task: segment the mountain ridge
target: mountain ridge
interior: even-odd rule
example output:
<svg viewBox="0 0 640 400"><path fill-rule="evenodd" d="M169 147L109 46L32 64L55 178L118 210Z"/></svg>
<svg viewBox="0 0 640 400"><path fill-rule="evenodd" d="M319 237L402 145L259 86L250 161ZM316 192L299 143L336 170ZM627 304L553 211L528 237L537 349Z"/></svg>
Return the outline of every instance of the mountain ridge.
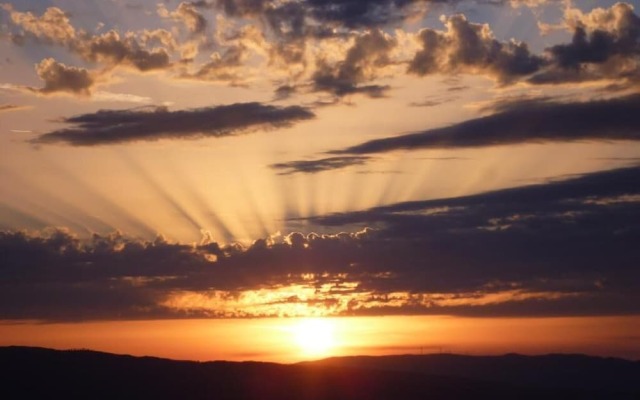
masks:
<svg viewBox="0 0 640 400"><path fill-rule="evenodd" d="M443 354L421 355L334 357L322 360L290 364L250 361L179 361L147 356L120 355L83 349L57 350L29 347L0 347L0 365L4 371L1 386L6 399L34 398L54 395L69 399L82 398L108 399L119 398L260 399L410 399L429 398L458 399L481 398L504 399L514 398L527 399L640 399L640 362L622 359L572 355L529 356L511 354L502 356L470 356ZM550 378L577 367L568 383L560 386ZM521 379L536 370L537 379Z"/></svg>

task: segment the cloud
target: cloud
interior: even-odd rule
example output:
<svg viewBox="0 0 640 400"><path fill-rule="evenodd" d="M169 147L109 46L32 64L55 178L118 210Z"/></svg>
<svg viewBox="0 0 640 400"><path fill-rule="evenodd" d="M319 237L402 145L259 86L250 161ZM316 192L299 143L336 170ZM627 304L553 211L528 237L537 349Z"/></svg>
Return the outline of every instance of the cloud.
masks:
<svg viewBox="0 0 640 400"><path fill-rule="evenodd" d="M52 58L47 58L35 65L35 70L38 76L43 82L44 86L39 88L35 87L20 85L5 84L3 88L25 93L32 93L41 95L64 94L70 94L85 97L90 96L100 77L100 73L79 67L69 66L58 62Z"/></svg>
<svg viewBox="0 0 640 400"><path fill-rule="evenodd" d="M304 0L299 2L289 1L281 2L270 0L220 0L215 3L228 15L235 17L243 17L263 15L270 13L285 15L297 14L302 16L301 21L308 19L317 24L349 29L360 28L370 28L400 22L410 17L425 12L427 4L438 1L422 0ZM287 12L283 12L286 8Z"/></svg>
<svg viewBox="0 0 640 400"><path fill-rule="evenodd" d="M504 42L498 41L487 24L470 23L465 16L460 14L440 18L446 27L445 32L428 28L422 29L416 36L422 48L415 55L409 65L408 72L421 76L437 73L461 73L482 74L493 78L503 85L523 81L533 84L555 84L612 79L640 80L640 18L634 12L633 5L626 3L617 3L609 8L596 8L588 13L570 7L566 8L563 25L573 34L571 42L558 44L547 48L542 55L532 54L526 43L514 41Z"/></svg>
<svg viewBox="0 0 640 400"><path fill-rule="evenodd" d="M341 150L330 152L334 154L371 154L399 150L409 150L433 148L449 148L482 147L511 144L585 140L640 140L640 120L634 116L634 111L640 107L640 95L633 95L625 97L584 102L562 103L547 101L529 101L513 102L508 105L502 104L498 112L492 115L474 119L442 128L431 129L421 132L373 140Z"/></svg>
<svg viewBox="0 0 640 400"><path fill-rule="evenodd" d="M402 49L398 49L398 38L382 32L383 27L425 12L428 6L437 1L387 0L312 0L279 2L270 0L223 0L215 2L188 3L194 10L199 7L216 7L244 27L247 19L256 24L262 40L253 44L268 55L270 68L280 67L296 80L309 79L313 90L327 92L339 97L357 92L372 97L382 97L389 87L373 83L384 67L408 62L407 73L419 76L435 74L476 74L486 76L505 86L525 81L530 84L557 84L615 78L640 82L640 70L638 58L638 18L630 4L618 3L607 9L596 9L587 14L568 6L564 24L573 34L573 42L550 47L542 54L533 54L526 43L514 40L504 41L496 39L488 24L472 23L462 14L441 17L445 30L426 28L414 35L401 31L403 36L414 37L419 48L408 61L404 56L413 48L403 42ZM218 64L223 51L219 51L213 62L191 76L195 78L238 81L234 71L239 65ZM343 61L334 62L336 49L328 52L330 57L321 50L333 43L345 44L352 40L356 43L346 51ZM527 5L539 5L540 1L531 1ZM244 54L243 62L251 58ZM305 85L288 84L297 87Z"/></svg>
<svg viewBox="0 0 640 400"><path fill-rule="evenodd" d="M64 143L79 146L90 146L148 140L230 136L249 129L287 126L300 121L313 118L314 114L307 109L299 106L279 107L257 103L238 103L229 105L174 111L170 111L165 107L147 107L124 110L103 110L93 113L66 118L62 121L74 125L74 127L57 130L39 136L34 142L39 144Z"/></svg>
<svg viewBox="0 0 640 400"><path fill-rule="evenodd" d="M342 213L310 218L306 222L342 233L322 234L293 232L285 236L257 240L249 246L216 243L207 236L200 244L173 243L160 236L153 240L134 239L120 233L97 235L83 241L64 231L52 230L39 233L0 232L0 319L64 320L127 318L238 317L309 315L443 314L485 316L510 315L615 315L640 312L638 253L640 210L639 166L573 177L569 179L460 197L392 204L363 211Z"/></svg>
<svg viewBox="0 0 640 400"><path fill-rule="evenodd" d="M76 30L72 25L67 14L57 7L49 7L41 16L37 16L30 12L20 12L15 10L10 6L4 6L5 11L9 12L12 23L24 32L11 34L14 43L22 43L27 39L33 39L38 42L65 47L85 60L91 62L101 62L110 66L123 65L142 71L147 71L167 68L171 65L167 48L157 48L149 49L145 48L135 33L129 32L123 35L114 30L98 35L92 35L82 30ZM141 35L148 38L149 32L144 30ZM163 41L168 44L166 36Z"/></svg>
<svg viewBox="0 0 640 400"><path fill-rule="evenodd" d="M142 47L151 47L149 48L159 47L167 49L167 51L172 51L180 47L176 38L173 33L167 30L163 29L155 29L151 30L142 30L139 35L139 40Z"/></svg>
<svg viewBox="0 0 640 400"><path fill-rule="evenodd" d="M272 3L272 0L219 0L214 2L215 5L225 11L225 13L231 16L248 16L260 14Z"/></svg>
<svg viewBox="0 0 640 400"><path fill-rule="evenodd" d="M3 28L3 35L20 46L31 41L63 47L87 62L102 64L106 68L125 67L138 71L172 71L175 77L244 85L254 80L256 62L265 62L259 70L269 72L278 82L295 88L328 93L338 98L352 94L363 94L370 97L383 97L391 87L374 81L395 71L392 67L408 64L406 73L419 76L435 74L475 74L489 77L502 86L525 82L531 85L597 81L616 79L620 88L640 83L640 19L630 4L618 3L608 8L597 8L587 13L571 7L566 7L563 26L573 34L572 42L551 46L542 54L533 54L525 42L497 40L488 24L472 23L462 14L441 17L444 30L425 28L415 34L400 30L390 33L382 29L425 12L431 4L449 2L445 0L313 0L291 1L259 0L221 0L211 1L180 2L172 12L163 5L158 6L159 16L179 22L190 35L181 39L178 28L172 31L161 29L120 32L114 29L103 33L91 33L73 26L68 15L58 7L49 7L41 15L18 11L7 5L2 8L9 14L10 24ZM216 18L214 35L207 34L209 22L203 10L213 9L220 12ZM196 57L200 51L213 49L209 61Z"/></svg>
<svg viewBox="0 0 640 400"><path fill-rule="evenodd" d="M206 29L208 24L207 21L202 14L198 11L198 7L194 4L190 2L181 2L176 9L177 10L171 12L167 10L166 6L163 4L158 4L158 14L164 18L170 18L180 22L185 25L188 30L193 34L202 34Z"/></svg>
<svg viewBox="0 0 640 400"><path fill-rule="evenodd" d="M279 175L288 175L296 173L316 173L331 170L342 169L356 165L361 165L369 161L370 157L364 156L339 156L313 160L306 160L294 161L282 163L278 163L270 165L271 169L280 170Z"/></svg>
<svg viewBox="0 0 640 400"><path fill-rule="evenodd" d="M21 110L25 109L27 107L11 104L0 104L0 112L5 112Z"/></svg>
<svg viewBox="0 0 640 400"><path fill-rule="evenodd" d="M217 52L212 53L208 62L200 66L198 70L193 73L184 72L180 77L184 78L211 81L219 81L230 82L233 84L240 84L243 80L239 70L242 66L244 62L248 57L248 48L241 43L235 45L229 46L221 53Z"/></svg>
<svg viewBox="0 0 640 400"><path fill-rule="evenodd" d="M461 73L485 75L504 85L525 81L534 84L562 83L605 79L613 77L629 79L638 77L638 16L633 13L633 7L625 3L619 3L608 9L597 9L588 14L577 14L574 10L572 18L579 21L568 25L574 34L574 40L568 44L561 44L548 48L544 54L533 54L526 43L513 40L501 41L495 38L488 24L471 23L463 14L440 17L446 30L422 29L415 37L420 48L409 62L407 72L420 76L435 74L454 74ZM371 80L373 75L368 78L348 73L349 63L332 65L320 57L317 61L312 81L318 90L336 93L352 93L360 91L373 96L380 96L386 88L378 85L369 85L358 88L355 83L357 79ZM299 10L282 12L288 22L293 14L301 22L282 28L280 13L262 3L266 7L262 12L273 14L270 25L277 38L285 38L288 48L295 47L298 61L302 58L307 39L313 37L322 38L323 33L310 31L304 21L307 14ZM423 4L427 2L360 2L356 5L350 2L341 2L339 6L331 1L313 3L297 3L297 7L307 7L314 16L314 5L331 7L335 11L359 8L361 17L363 9L392 6L400 9L405 6ZM361 31L360 35L377 31L375 22L369 20L368 31ZM387 48L387 65L400 62L389 57ZM336 31L324 33L326 37L336 37Z"/></svg>
<svg viewBox="0 0 640 400"><path fill-rule="evenodd" d="M441 128L372 140L346 148L325 152L333 157L310 160L298 160L274 164L272 168L283 171L283 175L298 173L314 173L365 164L376 159L367 155L403 150L444 149L467 148L536 143L588 140L610 141L615 140L640 141L640 120L634 117L634 111L640 107L640 94L630 96L583 102L557 102L549 97L524 97L497 101L481 110L493 114ZM441 99L432 102L412 103L413 106L434 106L442 103Z"/></svg>
<svg viewBox="0 0 640 400"><path fill-rule="evenodd" d="M409 106L414 107L434 107L450 102L454 101L459 99L459 97L453 96L443 96L434 95L426 97L423 101L409 103Z"/></svg>
<svg viewBox="0 0 640 400"><path fill-rule="evenodd" d="M276 88L274 96L274 100L283 100L287 99L293 95L297 92L297 88L295 86L287 85L283 85Z"/></svg>
<svg viewBox="0 0 640 400"><path fill-rule="evenodd" d="M355 38L354 44L346 52L344 60L332 65L321 59L317 63L316 69L312 78L314 90L329 92L337 96L360 93L373 97L378 97L382 96L387 87L376 85L360 85L375 78L379 70L393 63L389 54L397 44L396 40L380 30L371 30Z"/></svg>
<svg viewBox="0 0 640 400"><path fill-rule="evenodd" d="M103 34L91 37L90 39L78 42L74 48L75 51L88 61L104 63L108 65L123 65L132 67L140 71L147 71L165 69L170 66L170 60L168 51L163 48L159 48L151 50L144 49L134 36L128 35L122 38L118 32L112 30Z"/></svg>
<svg viewBox="0 0 640 400"><path fill-rule="evenodd" d="M6 85L5 89L26 93L34 93L43 95L64 94L70 94L82 97L91 96L91 100L96 101L115 102L138 103L152 103L152 98L125 93L115 93L107 91L94 91L101 78L100 72L91 71L77 67L67 66L52 59L48 58L35 65L39 78L44 81L44 87L39 88L27 86L10 85ZM25 106L8 105L0 105L0 112L6 111L20 110L30 108Z"/></svg>
<svg viewBox="0 0 640 400"><path fill-rule="evenodd" d="M0 284L3 290L1 312L6 317L19 319L29 316L45 319L101 319L107 316L114 318L119 314L132 316L142 314L153 314L155 292L138 285L139 290L129 290L136 285L125 277L134 276L140 280L163 281L162 274L171 273L172 263L178 259L193 261L187 267L204 265L190 256L190 246L171 244L160 238L150 242L135 241L116 234L105 236L94 236L89 244L85 245L67 232L56 230L40 235L30 235L20 232L0 232L0 245L7 262L3 263ZM117 258L123 259L123 263L118 263ZM42 291L34 290L39 285ZM174 258L171 262L166 257ZM24 295L18 295L22 290Z"/></svg>
<svg viewBox="0 0 640 400"><path fill-rule="evenodd" d="M535 72L545 63L542 57L531 54L526 43L513 41L507 42L501 42L495 39L492 32L487 24L478 24L469 22L463 14L457 14L449 17L442 17L441 21L445 24L446 31L440 31L428 28L423 29L417 34L417 39L422 47L415 55L408 66L408 72L422 76L437 73L476 73L487 74L493 77L503 84L508 83Z"/></svg>
<svg viewBox="0 0 640 400"><path fill-rule="evenodd" d="M349 28L378 26L401 21L411 16L422 13L426 11L426 5L435 1L414 0L308 0L307 3L311 10L311 14L318 20L324 22L337 22Z"/></svg>
<svg viewBox="0 0 640 400"><path fill-rule="evenodd" d="M410 4L424 4L424 2L368 1L349 2L287 1L222 0L215 3L216 7L221 10L233 21L249 19L260 32L261 38L250 46L244 45L253 49L260 48L259 53L267 56L270 69L289 74L290 78L296 81L310 79L311 90L328 92L339 97L350 93L360 93L373 97L380 97L389 88L381 85L365 84L367 80L375 79L374 69L383 67L381 57L389 57L382 54L390 51L389 47L395 47L395 39L378 28L380 20L374 24L359 25L359 30L352 29L351 23L342 19L339 14L355 22L356 14L349 16L352 12L357 12L357 17L363 22L375 13L393 10L406 10L414 7ZM356 44L344 56L344 60L335 62L336 48L353 40ZM300 85L292 83L289 86L308 87L308 82ZM360 56L355 53L363 51L368 53ZM368 63L367 56L375 59ZM213 6L210 1L203 6ZM361 13L368 9L366 17ZM234 36L227 33L223 36Z"/></svg>
<svg viewBox="0 0 640 400"><path fill-rule="evenodd" d="M63 92L81 95L89 95L95 83L95 79L89 71L83 68L74 67L59 63L51 58L46 58L36 65L36 71L39 78L44 81L44 87L37 90L38 93L47 94L58 93Z"/></svg>
<svg viewBox="0 0 640 400"><path fill-rule="evenodd" d="M12 6L8 4L4 4L2 8L10 14L11 21L16 25L21 27L26 33L14 36L14 42L26 34L41 42L49 44L55 44L71 46L76 39L77 32L71 24L69 19L66 13L57 7L49 7L41 16L37 16L30 12L21 12L14 10Z"/></svg>
<svg viewBox="0 0 640 400"><path fill-rule="evenodd" d="M548 83L555 84L568 82L585 81L612 78L640 78L640 18L635 13L632 5L625 3L617 3L607 9L596 8L586 14L577 9L568 8L565 13L565 24L573 33L572 42L565 44L559 44L551 47L546 50L552 62L552 66L531 78L530 82L535 84Z"/></svg>
<svg viewBox="0 0 640 400"><path fill-rule="evenodd" d="M615 301L621 307L640 280L640 276L634 266L639 257L632 243L640 237L637 225L640 200L640 190L635 182L640 176L640 168L634 167L575 177L567 180L502 190L457 198L401 203L360 212L343 213L311 219L313 223L339 228L363 226L379 226L379 246L383 237L389 242L371 253L367 262L394 265L394 275L384 284L381 280L373 285L390 292L409 288L413 291L449 292L455 288L464 292L480 289L486 293L491 282L504 287L517 282L516 287L549 291L578 292L586 291L599 298L600 284L609 285L609 298L591 302L590 309L606 309ZM547 312L552 313L551 307L543 307Z"/></svg>

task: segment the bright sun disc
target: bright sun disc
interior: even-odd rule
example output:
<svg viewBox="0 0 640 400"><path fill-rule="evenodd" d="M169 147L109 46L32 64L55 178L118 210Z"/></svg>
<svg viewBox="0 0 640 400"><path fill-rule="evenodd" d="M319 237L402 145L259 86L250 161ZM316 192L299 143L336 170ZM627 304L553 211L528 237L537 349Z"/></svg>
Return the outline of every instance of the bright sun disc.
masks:
<svg viewBox="0 0 640 400"><path fill-rule="evenodd" d="M293 326L292 332L294 341L305 355L316 356L327 355L335 345L334 332L334 324L329 319L305 319L298 322Z"/></svg>

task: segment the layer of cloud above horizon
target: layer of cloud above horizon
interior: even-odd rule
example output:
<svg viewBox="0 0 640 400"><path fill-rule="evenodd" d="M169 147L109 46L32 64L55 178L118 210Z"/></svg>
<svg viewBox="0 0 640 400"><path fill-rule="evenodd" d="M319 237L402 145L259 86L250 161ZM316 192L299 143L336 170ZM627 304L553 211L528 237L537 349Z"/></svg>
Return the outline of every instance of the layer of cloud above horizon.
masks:
<svg viewBox="0 0 640 400"><path fill-rule="evenodd" d="M160 237L153 241L136 240L122 234L96 235L86 243L59 229L41 234L18 232L0 232L1 268L0 319L77 320L123 318L230 317L269 317L273 316L423 314L540 316L545 315L615 315L640 312L638 305L640 222L640 167L631 167L458 198L401 203L368 210L315 217L313 223L343 232L323 235L295 232L279 239L259 239L249 246L215 243L209 236L199 244L174 243Z"/></svg>
<svg viewBox="0 0 640 400"><path fill-rule="evenodd" d="M76 125L75 127L62 129L46 133L32 141L37 144L64 143L79 146L90 146L147 140L196 138L201 137L219 137L233 135L250 129L288 126L299 121L313 118L314 114L308 109L298 106L280 107L252 102L185 110L170 111L165 107L147 107L125 110L103 110L93 113L66 118L62 121Z"/></svg>
<svg viewBox="0 0 640 400"><path fill-rule="evenodd" d="M292 161L271 166L277 169L286 169L287 174L298 173L313 173L344 168L354 165L361 165L373 159L370 155L402 150L481 148L492 146L577 141L640 141L640 119L634 115L640 107L640 95L635 94L630 96L599 100L576 102L558 102L548 98L512 100L495 104L491 107L495 112L490 115L465 121L445 127L369 141L343 149L330 151L335 157L312 160Z"/></svg>
<svg viewBox="0 0 640 400"><path fill-rule="evenodd" d="M634 110L640 109L640 95L632 95L627 97L590 101L565 103L549 101L550 99L517 101L499 106L497 113L446 127L410 134L374 140L350 147L335 153L363 154L379 153L397 150L480 147L538 142L556 142L582 140L640 140L640 120L634 117Z"/></svg>

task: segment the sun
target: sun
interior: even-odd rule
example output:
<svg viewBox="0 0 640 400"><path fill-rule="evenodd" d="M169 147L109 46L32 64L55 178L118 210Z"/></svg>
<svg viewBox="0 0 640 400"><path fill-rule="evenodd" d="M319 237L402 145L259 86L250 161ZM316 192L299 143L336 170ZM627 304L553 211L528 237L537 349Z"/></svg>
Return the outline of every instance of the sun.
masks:
<svg viewBox="0 0 640 400"><path fill-rule="evenodd" d="M305 356L322 356L329 355L335 347L335 328L334 324L331 320L323 318L313 318L311 319L303 319L295 323L292 329L293 340Z"/></svg>

